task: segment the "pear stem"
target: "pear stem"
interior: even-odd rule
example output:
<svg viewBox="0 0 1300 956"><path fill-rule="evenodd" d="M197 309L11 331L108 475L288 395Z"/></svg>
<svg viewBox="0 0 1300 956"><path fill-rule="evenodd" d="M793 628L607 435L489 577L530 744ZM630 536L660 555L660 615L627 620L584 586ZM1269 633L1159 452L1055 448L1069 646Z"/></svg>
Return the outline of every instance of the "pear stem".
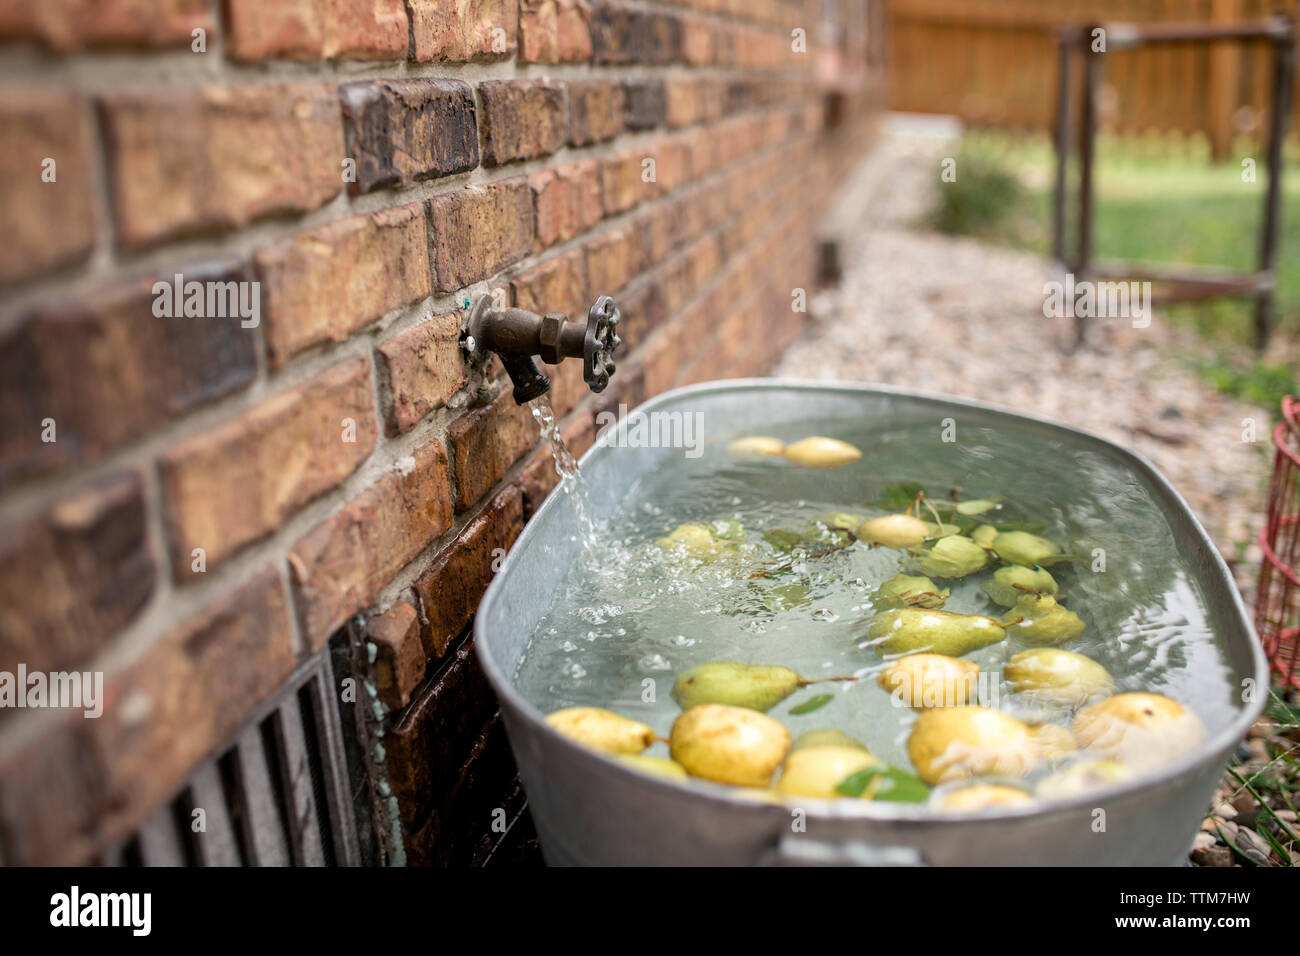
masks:
<svg viewBox="0 0 1300 956"><path fill-rule="evenodd" d="M799 686L804 687L817 683L836 681L845 682L843 681L855 682L861 679L856 676L836 676L827 678L813 679L802 679Z"/></svg>

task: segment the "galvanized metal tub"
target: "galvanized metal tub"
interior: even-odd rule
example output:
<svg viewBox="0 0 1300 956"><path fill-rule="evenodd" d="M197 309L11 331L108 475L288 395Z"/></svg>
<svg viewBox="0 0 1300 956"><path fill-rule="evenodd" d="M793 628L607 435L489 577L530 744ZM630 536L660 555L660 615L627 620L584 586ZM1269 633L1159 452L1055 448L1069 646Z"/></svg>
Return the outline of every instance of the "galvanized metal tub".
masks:
<svg viewBox="0 0 1300 956"><path fill-rule="evenodd" d="M522 698L512 680L529 639L580 546L573 533L574 510L562 494L552 496L527 525L480 604L474 627L478 656L497 694L546 860L552 865L752 865L756 864L971 865L1176 865L1183 862L1229 755L1263 707L1269 685L1267 666L1227 567L1183 499L1145 459L1088 433L982 405L890 389L757 378L707 384L664 393L639 408L644 412L703 412L711 432L730 433L812 418L889 415L926 411L938 421L953 414L972 415L1067 440L1121 463L1158 501L1192 563L1208 601L1209 622L1223 642L1234 682L1253 681L1254 698L1195 752L1132 784L1058 803L963 816L941 815L916 805L806 799L798 808L755 802L703 781L681 785L638 773L575 744L548 727L541 712ZM596 520L612 513L636 481L679 450L618 446L626 421L606 434L580 461Z"/></svg>

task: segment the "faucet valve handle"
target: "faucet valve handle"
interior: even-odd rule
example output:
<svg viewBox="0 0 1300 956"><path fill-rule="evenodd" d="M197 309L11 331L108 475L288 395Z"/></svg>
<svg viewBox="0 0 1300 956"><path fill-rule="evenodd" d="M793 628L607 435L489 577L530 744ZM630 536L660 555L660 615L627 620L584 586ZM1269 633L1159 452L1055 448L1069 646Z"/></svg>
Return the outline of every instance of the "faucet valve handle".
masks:
<svg viewBox="0 0 1300 956"><path fill-rule="evenodd" d="M602 392L607 385L616 368L613 358L622 341L616 332L621 315L612 297L602 294L596 300L589 311L583 349L584 379L593 392Z"/></svg>

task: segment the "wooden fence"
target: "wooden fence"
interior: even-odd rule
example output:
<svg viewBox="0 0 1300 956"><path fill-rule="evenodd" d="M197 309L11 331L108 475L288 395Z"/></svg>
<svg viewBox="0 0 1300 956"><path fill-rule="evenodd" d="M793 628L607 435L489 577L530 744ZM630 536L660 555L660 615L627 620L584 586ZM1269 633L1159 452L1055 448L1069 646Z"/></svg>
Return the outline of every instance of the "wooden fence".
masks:
<svg viewBox="0 0 1300 956"><path fill-rule="evenodd" d="M1290 9L1294 4L1275 0L889 0L891 109L955 115L972 124L1050 132L1058 80L1057 28L1071 23L1180 21L1222 22L1263 17ZM1265 42L1225 42L1203 45L1112 52L1106 60L1106 87L1102 100L1102 129L1120 132L1158 132L1206 136L1216 156L1226 157L1236 136L1261 142L1267 130L1267 111L1271 104L1272 53ZM1295 97L1290 130L1300 131L1300 97Z"/></svg>

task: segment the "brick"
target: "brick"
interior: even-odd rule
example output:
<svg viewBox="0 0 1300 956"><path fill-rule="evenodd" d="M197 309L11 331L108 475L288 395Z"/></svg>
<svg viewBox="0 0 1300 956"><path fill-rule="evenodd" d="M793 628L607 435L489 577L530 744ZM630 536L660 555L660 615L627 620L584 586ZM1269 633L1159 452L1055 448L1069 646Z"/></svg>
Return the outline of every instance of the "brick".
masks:
<svg viewBox="0 0 1300 956"><path fill-rule="evenodd" d="M341 362L301 384L268 398L233 420L175 445L163 455L160 465L176 578L181 581L195 578L193 549L203 548L207 572L246 545L274 531L307 503L340 483L370 455L377 438L368 359L356 358Z"/></svg>
<svg viewBox="0 0 1300 956"><path fill-rule="evenodd" d="M354 614L370 604L392 577L449 527L452 515L447 457L443 447L435 440L414 453L401 471L389 472L294 544L288 559L296 586L304 635L313 651L321 648L332 633Z"/></svg>
<svg viewBox="0 0 1300 956"><path fill-rule="evenodd" d="M96 762L105 781L106 806L98 821L105 840L123 837L168 799L201 762L232 739L256 707L278 689L295 667L288 603L278 570L267 567L233 592L221 597L163 638L123 672L107 679L103 717L88 730Z"/></svg>
<svg viewBox="0 0 1300 956"><path fill-rule="evenodd" d="M708 65L714 61L715 32L714 26L710 21L697 17L687 17L682 20L681 54L683 62L697 66Z"/></svg>
<svg viewBox="0 0 1300 956"><path fill-rule="evenodd" d="M409 28L404 0L331 0L326 5L314 0L284 0L277 2L262 0L225 0L225 49L232 58L247 61L259 61L278 57L305 60L335 59L403 59L407 53Z"/></svg>
<svg viewBox="0 0 1300 956"><path fill-rule="evenodd" d="M408 431L431 411L444 405L467 383L468 375L459 344L462 313L454 312L435 316L381 344L377 351L390 399L386 420L389 434Z"/></svg>
<svg viewBox="0 0 1300 956"><path fill-rule="evenodd" d="M568 134L566 109L563 84L536 80L521 81L489 81L479 84L479 93L483 106L484 164L492 166L535 158L552 153L563 146Z"/></svg>
<svg viewBox="0 0 1300 956"><path fill-rule="evenodd" d="M465 629L476 611L482 596L499 566L499 557L511 547L521 531L523 523L523 499L519 488L511 485L497 494L462 530L443 550L416 581L414 587L424 610L426 622L421 631L424 653L432 660L443 658L452 643Z"/></svg>
<svg viewBox="0 0 1300 956"><path fill-rule="evenodd" d="M608 233L584 246L587 264L589 287L594 295L613 295L619 290L643 268L643 254L640 231L634 226L628 226Z"/></svg>
<svg viewBox="0 0 1300 956"><path fill-rule="evenodd" d="M640 282L621 293L618 302L621 314L620 335L624 343L618 358L618 378L622 378L624 367L624 355L642 343L648 336L666 317L665 300L657 275L652 274L646 281Z"/></svg>
<svg viewBox="0 0 1300 956"><path fill-rule="evenodd" d="M650 174L651 166L645 161L653 157L648 147L628 150L603 159L601 169L602 194L606 214L610 215L628 210L658 192L656 185L646 179ZM657 179L657 167L654 172Z"/></svg>
<svg viewBox="0 0 1300 956"><path fill-rule="evenodd" d="M604 216L601 189L601 165L595 160L583 160L533 174L528 179L534 198L536 221L536 247L543 249L579 234L595 226Z"/></svg>
<svg viewBox="0 0 1300 956"><path fill-rule="evenodd" d="M69 52L82 49L114 47L134 47L155 48L192 45L192 30L206 30L210 41L216 29L210 0L55 0L36 3L25 0L0 0L0 39L35 40L58 52Z"/></svg>
<svg viewBox="0 0 1300 956"><path fill-rule="evenodd" d="M592 55L592 43L590 27L591 7L585 0L519 0L519 60L525 62L554 63L588 62Z"/></svg>
<svg viewBox="0 0 1300 956"><path fill-rule="evenodd" d="M455 471L457 484L456 511L467 511L494 486L504 478L510 467L538 441L538 427L527 408L515 405L508 388L492 404L465 414L453 421L448 429L447 440Z"/></svg>
<svg viewBox="0 0 1300 956"><path fill-rule="evenodd" d="M628 129L635 130L651 129L662 125L666 118L666 95L664 81L660 79L638 79L627 80L624 84L625 124Z"/></svg>
<svg viewBox="0 0 1300 956"><path fill-rule="evenodd" d="M723 111L723 88L713 80L688 77L671 77L666 82L666 121L671 128L679 128L719 117Z"/></svg>
<svg viewBox="0 0 1300 956"><path fill-rule="evenodd" d="M681 136L661 138L654 143L651 154L655 160L655 181L647 187L657 194L669 193L689 181L691 177L691 153L689 140Z"/></svg>
<svg viewBox="0 0 1300 956"><path fill-rule="evenodd" d="M183 88L109 94L101 100L118 242L134 247L184 235L238 228L265 216L314 210L339 192L342 185L343 140L336 93L328 84Z"/></svg>
<svg viewBox="0 0 1300 956"><path fill-rule="evenodd" d="M429 201L430 220L433 230L437 290L443 292L454 291L493 275L505 267L525 257L533 247L534 225L531 191L525 178L518 178L479 186L473 186L435 197Z"/></svg>
<svg viewBox="0 0 1300 956"><path fill-rule="evenodd" d="M33 90L0 93L0 230L6 237L7 252L0 260L0 283L24 278L58 266L85 259L92 250L95 238L95 206L91 168L92 135L89 110L77 96Z"/></svg>
<svg viewBox="0 0 1300 956"><path fill-rule="evenodd" d="M78 710L59 712L53 723L0 763L0 847L8 866L78 865L86 863L93 853L95 828L104 803L103 784L86 736L88 722Z"/></svg>
<svg viewBox="0 0 1300 956"><path fill-rule="evenodd" d="M514 305L541 314L548 312L564 312L570 320L586 322L588 307L588 277L587 260L583 250L579 249L546 260L522 272L511 280Z"/></svg>
<svg viewBox="0 0 1300 956"><path fill-rule="evenodd" d="M135 473L118 473L58 501L47 511L0 532L0 671L13 673L19 661L35 672L81 667L137 614L154 592L156 573L147 538L141 481Z"/></svg>
<svg viewBox="0 0 1300 956"><path fill-rule="evenodd" d="M601 1L593 4L591 23L593 62L606 65L635 64L668 64L680 59L682 39L681 22L677 17L635 9L620 4Z"/></svg>
<svg viewBox="0 0 1300 956"><path fill-rule="evenodd" d="M380 701L390 710L399 710L409 703L413 692L424 679L426 668L426 658L420 635L421 628L416 609L410 601L401 601L381 615L371 620L368 626L368 639L377 649L373 669Z"/></svg>
<svg viewBox="0 0 1300 956"><path fill-rule="evenodd" d="M515 483L522 492L525 518L530 520L544 500L558 484L559 478L552 450L548 444L534 452L520 472ZM595 441L595 424L592 415L576 413L561 423L561 433L566 445L575 458L581 456Z"/></svg>
<svg viewBox="0 0 1300 956"><path fill-rule="evenodd" d="M505 58L516 49L516 0L406 0L410 12L413 43L412 56L418 61L465 62Z"/></svg>
<svg viewBox="0 0 1300 956"><path fill-rule="evenodd" d="M438 178L473 169L479 161L475 105L471 88L461 81L441 79L383 80L345 84L339 90L346 132L347 155L356 161L356 180L349 185L352 192L361 193Z"/></svg>
<svg viewBox="0 0 1300 956"><path fill-rule="evenodd" d="M243 328L240 318L156 317L151 280L123 281L74 300L43 306L5 322L0 330L0 485L63 465L88 462L198 406L249 384L256 375L255 328ZM249 278L240 264L223 260L179 269L186 281L237 282ZM45 419L53 419L55 441L42 441ZM158 277L170 286L173 276Z"/></svg>
<svg viewBox="0 0 1300 956"><path fill-rule="evenodd" d="M623 86L615 83L602 81L581 81L569 83L570 141L574 146L585 146L612 138L624 130Z"/></svg>
<svg viewBox="0 0 1300 956"><path fill-rule="evenodd" d="M277 368L301 350L327 342L339 342L391 311L428 297L431 287L426 221L423 205L416 203L340 220L261 249L255 254L254 262L263 285L267 313L266 336L268 363Z"/></svg>

